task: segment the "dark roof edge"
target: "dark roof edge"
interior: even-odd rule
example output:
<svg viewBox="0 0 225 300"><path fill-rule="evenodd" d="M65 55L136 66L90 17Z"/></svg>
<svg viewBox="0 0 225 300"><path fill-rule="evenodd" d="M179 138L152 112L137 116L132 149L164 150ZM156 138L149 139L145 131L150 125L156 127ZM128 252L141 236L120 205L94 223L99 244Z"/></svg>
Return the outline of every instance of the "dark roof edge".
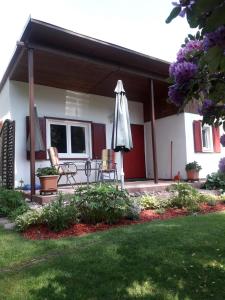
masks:
<svg viewBox="0 0 225 300"><path fill-rule="evenodd" d="M88 40L93 41L93 42L117 49L124 52L132 54L137 55L146 59L152 60L161 63L169 65L171 63L148 55L126 48L112 43L107 42L97 39L81 34L75 32L43 21L31 18L31 16L30 15L26 23L22 34L19 40L25 42L29 40L29 37L31 30L32 23L34 23L47 27L75 36ZM22 50L20 46L16 46L16 48L12 56L4 74L0 82L0 93L3 88L14 67L14 65L17 61L20 55Z"/></svg>
<svg viewBox="0 0 225 300"><path fill-rule="evenodd" d="M104 45L110 47L132 54L135 54L142 57L156 61L167 64L169 65L171 62L154 57L128 48L118 45L105 41L98 39L82 34L75 32L71 30L66 29L62 27L57 26L46 22L35 19L31 19L31 22L34 23L51 28L71 35L74 36L78 37Z"/></svg>

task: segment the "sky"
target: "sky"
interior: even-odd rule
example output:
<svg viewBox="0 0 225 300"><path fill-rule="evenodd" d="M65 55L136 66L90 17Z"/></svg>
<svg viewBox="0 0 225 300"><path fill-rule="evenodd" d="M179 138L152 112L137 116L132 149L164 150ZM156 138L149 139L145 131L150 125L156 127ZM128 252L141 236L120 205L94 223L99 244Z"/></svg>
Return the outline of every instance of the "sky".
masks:
<svg viewBox="0 0 225 300"><path fill-rule="evenodd" d="M8 0L6 1L0 0L1 4L0 17L0 34L1 40L0 63L0 79L1 79L16 47L16 43L20 38L29 16L61 27L105 41L109 42L161 59L172 62L176 59L176 54L188 33L192 32L184 18L176 18L171 24L167 25L165 20L173 7L170 0L60 0Z"/></svg>

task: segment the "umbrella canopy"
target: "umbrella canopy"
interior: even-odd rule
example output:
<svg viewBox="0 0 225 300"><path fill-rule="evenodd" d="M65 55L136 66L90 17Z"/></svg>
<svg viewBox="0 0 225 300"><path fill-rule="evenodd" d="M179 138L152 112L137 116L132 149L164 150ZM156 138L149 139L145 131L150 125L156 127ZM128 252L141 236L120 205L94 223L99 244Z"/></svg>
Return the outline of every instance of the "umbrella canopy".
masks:
<svg viewBox="0 0 225 300"><path fill-rule="evenodd" d="M39 120L38 117L37 108L35 105L34 110L34 116L35 138L35 152L42 151L46 150L45 149L44 143L41 131ZM29 134L27 142L27 150L30 151L30 134Z"/></svg>
<svg viewBox="0 0 225 300"><path fill-rule="evenodd" d="M128 103L123 86L122 80L118 80L115 90L116 96L115 110L114 117L113 127L112 138L112 149L117 152L120 151L126 151L124 152L130 151L133 147L132 137L131 132L130 121L128 107Z"/></svg>
<svg viewBox="0 0 225 300"><path fill-rule="evenodd" d="M120 150L121 156L121 169L120 173L121 181L121 188L123 191L124 187L124 181L123 158L123 152L127 152L131 150L133 146L131 131L129 114L128 107L128 103L123 86L122 80L118 80L115 90L116 96L115 110L114 117L112 137L112 149L117 152L119 152Z"/></svg>

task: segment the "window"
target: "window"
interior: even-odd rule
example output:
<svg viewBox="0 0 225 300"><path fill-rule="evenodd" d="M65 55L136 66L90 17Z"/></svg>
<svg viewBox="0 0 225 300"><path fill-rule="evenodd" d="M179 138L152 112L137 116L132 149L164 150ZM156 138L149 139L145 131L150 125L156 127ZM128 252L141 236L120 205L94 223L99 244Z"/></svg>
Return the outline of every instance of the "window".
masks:
<svg viewBox="0 0 225 300"><path fill-rule="evenodd" d="M204 125L202 128L201 132L202 136L202 151L205 152L212 152L213 150L213 144L212 131L212 127L210 126Z"/></svg>
<svg viewBox="0 0 225 300"><path fill-rule="evenodd" d="M76 121L72 121L64 120L66 121L59 120L47 119L47 147L57 147L60 158L86 158L91 157L91 124L83 122Z"/></svg>
<svg viewBox="0 0 225 300"><path fill-rule="evenodd" d="M207 125L202 126L202 120L197 120L193 121L193 127L194 147L194 151L197 153L205 153L209 152L214 153L220 153L221 151L220 138L220 129L221 128Z"/></svg>

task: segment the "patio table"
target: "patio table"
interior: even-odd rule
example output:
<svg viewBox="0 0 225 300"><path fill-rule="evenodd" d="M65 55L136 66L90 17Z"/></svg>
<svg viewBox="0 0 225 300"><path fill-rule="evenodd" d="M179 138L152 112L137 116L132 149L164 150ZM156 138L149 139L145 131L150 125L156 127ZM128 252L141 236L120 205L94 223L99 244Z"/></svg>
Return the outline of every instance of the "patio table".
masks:
<svg viewBox="0 0 225 300"><path fill-rule="evenodd" d="M90 177L92 173L92 171L95 171L95 182L98 181L98 173L100 162L99 160L95 160L87 159L88 160L84 160L76 162L77 166L77 171L79 171L84 172L86 177L87 177L87 183L89 186L90 181Z"/></svg>

